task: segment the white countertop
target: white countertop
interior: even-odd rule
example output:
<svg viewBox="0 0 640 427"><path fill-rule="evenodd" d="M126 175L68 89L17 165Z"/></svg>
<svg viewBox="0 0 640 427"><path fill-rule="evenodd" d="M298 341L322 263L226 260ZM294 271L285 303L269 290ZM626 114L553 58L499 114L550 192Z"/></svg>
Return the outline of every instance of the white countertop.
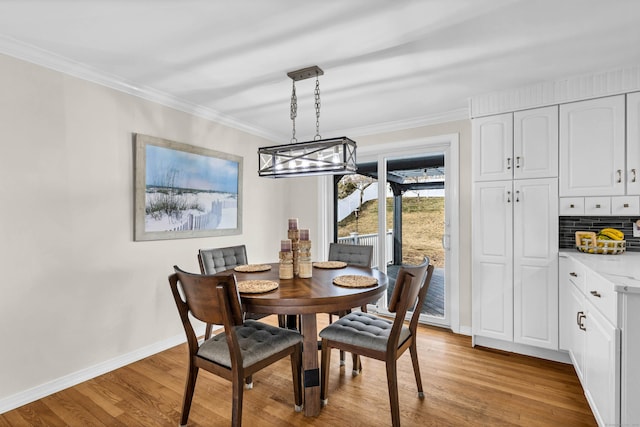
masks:
<svg viewBox="0 0 640 427"><path fill-rule="evenodd" d="M608 280L614 283L616 292L640 293L640 252L628 252L618 255L607 255L589 254L581 252L575 249L561 249L559 253L561 257L568 256L578 261Z"/></svg>

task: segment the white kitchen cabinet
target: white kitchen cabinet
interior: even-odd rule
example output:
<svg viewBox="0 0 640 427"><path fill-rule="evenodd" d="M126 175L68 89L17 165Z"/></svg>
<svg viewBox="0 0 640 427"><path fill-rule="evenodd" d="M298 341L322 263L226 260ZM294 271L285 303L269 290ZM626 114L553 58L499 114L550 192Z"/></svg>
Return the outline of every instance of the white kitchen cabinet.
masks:
<svg viewBox="0 0 640 427"><path fill-rule="evenodd" d="M547 107L515 112L513 116L514 123L513 172L513 179L520 179L558 177L558 106Z"/></svg>
<svg viewBox="0 0 640 427"><path fill-rule="evenodd" d="M625 195L625 177L626 173L625 150L625 95L619 95L560 105L559 134L559 192L561 197L582 196L602 196Z"/></svg>
<svg viewBox="0 0 640 427"><path fill-rule="evenodd" d="M621 424L627 426L636 425L640 425L640 406L638 403L640 400L640 365L638 361L640 357L640 293L629 293L627 292L622 295L621 308L621 338L623 350L621 354L621 370L620 374L621 382Z"/></svg>
<svg viewBox="0 0 640 427"><path fill-rule="evenodd" d="M611 215L611 197L585 197L584 207L585 215L590 216L607 216Z"/></svg>
<svg viewBox="0 0 640 427"><path fill-rule="evenodd" d="M584 371L584 376L586 380L585 394L600 425L620 425L620 415L618 410L620 402L620 331L598 310L587 300L584 305L585 314Z"/></svg>
<svg viewBox="0 0 640 427"><path fill-rule="evenodd" d="M640 215L640 196L618 196L611 198L611 211L612 215L617 216L625 216Z"/></svg>
<svg viewBox="0 0 640 427"><path fill-rule="evenodd" d="M474 119L472 124L474 151L474 181L488 181L553 177L557 177L558 171L558 106L552 106Z"/></svg>
<svg viewBox="0 0 640 427"><path fill-rule="evenodd" d="M486 117L472 120L472 138L474 147L473 152L473 161L474 165L473 169L474 181L489 181L511 179L513 175L513 115L510 113Z"/></svg>
<svg viewBox="0 0 640 427"><path fill-rule="evenodd" d="M473 250L473 328L474 334L502 340L511 341L513 337L513 225L513 181L478 182L474 187Z"/></svg>
<svg viewBox="0 0 640 427"><path fill-rule="evenodd" d="M585 315L584 310L584 294L582 288L585 276L584 268L570 258L561 256L559 259L559 276L560 316L559 329L560 337L559 348L569 352L570 357L580 381L584 384L584 351L585 347L586 329L584 322Z"/></svg>
<svg viewBox="0 0 640 427"><path fill-rule="evenodd" d="M514 342L554 350L558 350L558 234L559 236L557 179L553 178L514 181L513 210L513 263L514 267L513 288L513 302Z"/></svg>
<svg viewBox="0 0 640 427"><path fill-rule="evenodd" d="M626 164L627 166L626 173L627 195L640 195L640 104L640 92L627 94L627 150Z"/></svg>
<svg viewBox="0 0 640 427"><path fill-rule="evenodd" d="M558 348L558 322L557 259L558 243L557 178L486 182L476 183L474 187L473 250L473 335L555 350Z"/></svg>
<svg viewBox="0 0 640 427"><path fill-rule="evenodd" d="M559 199L559 214L562 216L580 216L585 214L585 197L565 197Z"/></svg>
<svg viewBox="0 0 640 427"><path fill-rule="evenodd" d="M559 215L564 216L607 216L611 215L616 216L635 216L640 215L640 196L614 196L612 197L561 197L559 200Z"/></svg>
<svg viewBox="0 0 640 427"><path fill-rule="evenodd" d="M560 252L560 348L568 351L584 390L585 394L599 426L618 425L640 425L640 409L637 404L640 400L640 367L637 362L640 358L640 281L630 277L639 277L640 254L614 255L592 255L569 252ZM635 283L629 286L624 282Z"/></svg>

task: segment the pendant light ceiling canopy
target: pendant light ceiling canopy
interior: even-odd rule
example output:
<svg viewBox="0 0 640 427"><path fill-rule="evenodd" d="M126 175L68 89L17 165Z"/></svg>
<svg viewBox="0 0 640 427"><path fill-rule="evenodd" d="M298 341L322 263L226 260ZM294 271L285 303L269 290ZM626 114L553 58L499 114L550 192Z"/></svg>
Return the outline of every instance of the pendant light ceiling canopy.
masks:
<svg viewBox="0 0 640 427"><path fill-rule="evenodd" d="M348 174L357 172L356 159L356 142L346 137L322 139L319 132L320 102L319 76L325 74L317 65L287 73L292 80L292 88L290 116L292 121L292 137L290 143L281 145L259 148L259 176L277 178L284 177L332 174ZM297 99L295 82L316 76L315 99L316 121L316 134L313 141L298 142L296 136L295 120L297 116Z"/></svg>

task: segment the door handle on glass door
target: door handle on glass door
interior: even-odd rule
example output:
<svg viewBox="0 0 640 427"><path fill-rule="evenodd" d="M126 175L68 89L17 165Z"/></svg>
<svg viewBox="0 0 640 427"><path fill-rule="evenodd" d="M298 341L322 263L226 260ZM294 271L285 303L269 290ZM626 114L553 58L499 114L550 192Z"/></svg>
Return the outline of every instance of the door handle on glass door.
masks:
<svg viewBox="0 0 640 427"><path fill-rule="evenodd" d="M442 245L443 249L448 250L450 249L450 235L446 234L443 234L442 241Z"/></svg>

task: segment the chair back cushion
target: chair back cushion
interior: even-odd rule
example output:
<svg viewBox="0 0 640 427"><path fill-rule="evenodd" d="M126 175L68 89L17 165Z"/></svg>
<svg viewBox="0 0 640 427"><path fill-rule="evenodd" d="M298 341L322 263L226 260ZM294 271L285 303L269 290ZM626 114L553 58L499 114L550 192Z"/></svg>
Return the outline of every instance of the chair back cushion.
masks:
<svg viewBox="0 0 640 427"><path fill-rule="evenodd" d="M414 283L416 281L418 285L417 290L421 287L425 280L428 266L429 266L429 258L425 257L422 263L414 266L409 265L405 265L400 268L396 282L388 304L388 310L391 312L396 312L397 306L399 302L403 286L402 274L409 273L415 277ZM418 290L416 291L416 296L408 303L414 305Z"/></svg>
<svg viewBox="0 0 640 427"><path fill-rule="evenodd" d="M273 355L293 345L302 341L302 336L298 332L280 328L252 320L247 320L244 324L234 327L242 357L242 363L245 368ZM226 367L231 367L231 359L226 337L226 333L221 333L206 341L201 345L197 353L198 356Z"/></svg>
<svg viewBox="0 0 640 427"><path fill-rule="evenodd" d="M231 316L229 323L233 325L242 324L242 309L236 282L235 275L231 274L218 276L194 274L183 271L175 265L174 269L184 295L184 302L172 284L172 289L179 309L181 303L186 304L189 312L198 320L211 324L224 324L224 313L227 309ZM219 287L225 290L222 294L218 291Z"/></svg>
<svg viewBox="0 0 640 427"><path fill-rule="evenodd" d="M231 247L204 249L199 249L198 258L202 275L203 274L214 274L218 272L234 268L239 265L245 265L248 263L245 244Z"/></svg>
<svg viewBox="0 0 640 427"><path fill-rule="evenodd" d="M373 246L367 245L356 245L336 243L330 243L328 259L330 261L342 261L350 264L359 266L370 267L371 265L373 254Z"/></svg>

